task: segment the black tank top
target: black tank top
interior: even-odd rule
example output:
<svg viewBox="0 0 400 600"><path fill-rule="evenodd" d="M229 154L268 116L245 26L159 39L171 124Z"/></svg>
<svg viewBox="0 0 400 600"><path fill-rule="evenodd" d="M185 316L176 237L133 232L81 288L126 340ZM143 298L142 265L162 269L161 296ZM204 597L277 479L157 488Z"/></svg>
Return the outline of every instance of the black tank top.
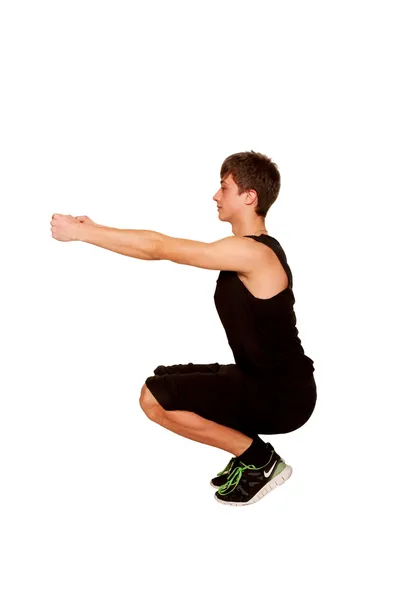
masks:
<svg viewBox="0 0 400 600"><path fill-rule="evenodd" d="M285 254L279 242L270 235L264 234L259 236L249 235L243 237L250 237L270 247L278 257L288 276L289 286L270 299L260 299L253 296L240 279L235 271L220 271L214 295L214 302L236 362L241 369L257 377L274 376L277 380L286 382L306 378L315 370L313 365L314 361L305 355L298 333L294 308L295 298L292 290L293 280L292 273L288 265Z"/></svg>

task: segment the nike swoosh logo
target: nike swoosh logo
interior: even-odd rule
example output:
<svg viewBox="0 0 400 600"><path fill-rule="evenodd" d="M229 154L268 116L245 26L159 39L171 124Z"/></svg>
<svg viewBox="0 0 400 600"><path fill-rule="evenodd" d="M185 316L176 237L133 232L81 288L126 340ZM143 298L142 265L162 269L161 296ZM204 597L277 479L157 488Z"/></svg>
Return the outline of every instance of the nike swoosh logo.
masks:
<svg viewBox="0 0 400 600"><path fill-rule="evenodd" d="M266 478L269 477L273 470L277 462L277 458L274 463L271 467L269 471L267 472L264 471L264 474Z"/></svg>

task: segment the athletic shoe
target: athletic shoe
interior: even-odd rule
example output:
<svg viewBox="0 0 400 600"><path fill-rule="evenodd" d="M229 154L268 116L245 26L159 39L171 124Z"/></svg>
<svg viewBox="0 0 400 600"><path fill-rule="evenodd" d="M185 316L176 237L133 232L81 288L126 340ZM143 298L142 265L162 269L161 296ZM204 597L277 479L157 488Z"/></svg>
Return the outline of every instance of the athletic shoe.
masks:
<svg viewBox="0 0 400 600"><path fill-rule="evenodd" d="M230 460L225 468L214 477L210 482L210 484L212 487L217 489L226 483L229 475L239 462L237 457L233 456Z"/></svg>
<svg viewBox="0 0 400 600"><path fill-rule="evenodd" d="M228 463L227 466L210 481L210 485L214 488L217 489L226 483L229 475L236 466L238 465L239 461L238 457L233 456ZM265 444L272 452L273 447L269 442Z"/></svg>
<svg viewBox="0 0 400 600"><path fill-rule="evenodd" d="M267 493L285 482L292 475L292 468L273 450L269 459L265 464L258 466L252 465L246 465L242 461L238 461L228 476L225 484L221 485L215 495L215 499L221 503L236 506L243 506L251 504L263 498Z"/></svg>

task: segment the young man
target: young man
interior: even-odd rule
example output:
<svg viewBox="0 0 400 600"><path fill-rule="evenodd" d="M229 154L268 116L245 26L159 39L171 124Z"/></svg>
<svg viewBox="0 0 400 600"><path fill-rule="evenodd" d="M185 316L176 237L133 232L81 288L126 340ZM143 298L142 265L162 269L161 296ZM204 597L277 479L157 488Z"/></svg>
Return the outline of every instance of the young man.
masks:
<svg viewBox="0 0 400 600"><path fill-rule="evenodd" d="M228 464L211 482L216 500L224 504L242 506L253 503L290 477L292 469L269 443L265 443L258 434L274 434L292 432L306 423L314 410L317 397L313 361L305 355L298 333L293 307L295 299L292 289L293 278L282 247L265 229L265 215L277 198L280 188L280 175L276 165L265 155L251 151L234 154L225 159L220 170L221 187L214 196L220 220L232 224L232 235L211 243L175 238L154 231L140 230L123 230L99 226L86 217L53 215L52 225L53 237L61 241L80 240L122 254L146 260L168 260L181 264L220 271L214 297L215 304L235 359L235 364L221 365L217 363L158 366L142 387L139 405L150 419L173 432L193 440L220 448L233 455Z"/></svg>

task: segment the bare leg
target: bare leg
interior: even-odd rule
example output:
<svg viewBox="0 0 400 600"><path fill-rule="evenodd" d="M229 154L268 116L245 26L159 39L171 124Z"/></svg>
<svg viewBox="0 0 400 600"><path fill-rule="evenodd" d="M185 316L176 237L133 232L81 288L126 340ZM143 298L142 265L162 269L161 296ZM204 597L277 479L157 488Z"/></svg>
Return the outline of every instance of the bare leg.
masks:
<svg viewBox="0 0 400 600"><path fill-rule="evenodd" d="M236 456L242 454L252 443L252 439L243 433L234 429L227 427L206 419L192 412L179 410L173 411L166 411L158 402L146 385L143 385L140 399L140 405L149 418L163 427L186 438L222 449Z"/></svg>

